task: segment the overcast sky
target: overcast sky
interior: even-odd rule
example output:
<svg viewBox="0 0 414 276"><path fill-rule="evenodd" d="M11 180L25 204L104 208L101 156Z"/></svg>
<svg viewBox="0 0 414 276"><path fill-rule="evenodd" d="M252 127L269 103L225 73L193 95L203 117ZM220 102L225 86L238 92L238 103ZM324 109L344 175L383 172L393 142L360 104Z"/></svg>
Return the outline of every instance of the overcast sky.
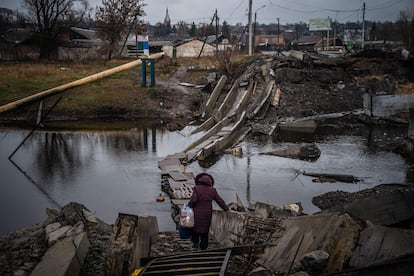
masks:
<svg viewBox="0 0 414 276"><path fill-rule="evenodd" d="M298 22L300 21L308 23L310 18L325 18L329 17L340 22L353 21L362 21L362 12L363 0L253 0L253 15L256 10L258 23L276 23L279 17L281 24ZM198 23L200 22L209 23L216 9L217 9L221 24L224 20L231 24L239 23L247 24L248 20L247 12L249 0L143 0L146 5L144 9L146 13L144 20L153 24L163 21L167 6L168 8L170 17L173 24L179 21L193 22ZM375 21L394 21L398 19L400 10L408 10L414 13L414 0L365 0L366 6L366 20ZM12 9L21 8L20 0L0 0L0 7L4 7ZM89 0L90 6L95 7L101 4L103 0Z"/></svg>

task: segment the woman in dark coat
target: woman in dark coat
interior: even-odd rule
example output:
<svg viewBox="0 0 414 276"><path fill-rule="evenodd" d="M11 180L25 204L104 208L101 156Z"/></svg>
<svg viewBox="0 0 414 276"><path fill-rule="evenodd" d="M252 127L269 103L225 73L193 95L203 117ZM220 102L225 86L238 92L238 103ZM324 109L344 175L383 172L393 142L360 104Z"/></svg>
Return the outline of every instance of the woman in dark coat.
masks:
<svg viewBox="0 0 414 276"><path fill-rule="evenodd" d="M212 213L212 201L215 200L221 208L225 211L229 210L224 201L219 195L214 187L214 180L212 176L206 173L202 173L197 175L195 179L196 186L195 186L190 200L188 204L194 211L194 230L192 236L193 247L197 249L200 244L200 249L203 250L207 249L208 245L208 238L209 228L211 223Z"/></svg>

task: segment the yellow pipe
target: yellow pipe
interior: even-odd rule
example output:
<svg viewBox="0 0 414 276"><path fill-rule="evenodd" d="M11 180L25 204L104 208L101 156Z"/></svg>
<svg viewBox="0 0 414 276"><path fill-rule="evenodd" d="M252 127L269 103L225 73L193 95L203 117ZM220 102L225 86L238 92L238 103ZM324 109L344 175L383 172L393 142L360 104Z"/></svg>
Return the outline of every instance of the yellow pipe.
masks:
<svg viewBox="0 0 414 276"><path fill-rule="evenodd" d="M50 96L60 93L72 88L92 82L109 76L132 68L136 66L141 65L142 61L140 59L133 61L104 71L75 81L46 90L24 98L15 101L4 105L0 107L0 113L15 109L21 106L44 98ZM149 56L148 58L155 59L161 58L165 53L161 52Z"/></svg>

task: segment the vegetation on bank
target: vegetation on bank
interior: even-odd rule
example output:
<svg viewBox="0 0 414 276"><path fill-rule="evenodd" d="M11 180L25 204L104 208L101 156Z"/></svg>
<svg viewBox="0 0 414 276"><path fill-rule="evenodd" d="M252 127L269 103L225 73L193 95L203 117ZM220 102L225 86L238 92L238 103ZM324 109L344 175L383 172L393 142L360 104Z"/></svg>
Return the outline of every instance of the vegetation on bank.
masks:
<svg viewBox="0 0 414 276"><path fill-rule="evenodd" d="M50 115L68 119L112 117L149 117L160 116L160 107L164 110L169 107L173 108L182 100L167 83L181 65L190 68L197 68L201 70L190 70L185 74L179 77L178 81L202 84L206 82L205 76L209 73L205 70L221 73L228 73L215 57L170 59L165 57L156 62L155 68L157 77L155 87L141 88L141 66L134 68L103 79L71 89L65 92L51 97L43 101L43 109L47 110L62 96L61 100ZM8 62L0 63L0 106L37 93L114 67L132 61L128 59L120 59L105 62L101 61L78 63L56 62L50 63ZM22 109L2 114L2 118L17 118L27 120L35 120L39 104L32 104ZM233 55L227 59L232 62L231 68L236 72L245 70L246 66L252 62L252 58L239 55ZM161 81L165 85L160 85Z"/></svg>

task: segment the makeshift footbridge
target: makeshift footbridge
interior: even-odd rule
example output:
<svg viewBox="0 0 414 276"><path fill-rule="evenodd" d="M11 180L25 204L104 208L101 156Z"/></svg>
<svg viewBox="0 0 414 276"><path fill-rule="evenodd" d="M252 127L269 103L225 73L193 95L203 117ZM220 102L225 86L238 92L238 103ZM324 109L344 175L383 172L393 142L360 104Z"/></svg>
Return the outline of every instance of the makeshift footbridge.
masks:
<svg viewBox="0 0 414 276"><path fill-rule="evenodd" d="M162 170L161 174L162 190L169 194L173 205L177 211L177 216L180 208L191 196L194 184L194 173L185 171L185 165L189 162L197 160L204 160L209 157L220 154L240 142L251 129L249 122L255 119L259 119L264 117L271 103L278 102L279 94L275 82L270 75L271 69L271 62L264 62L259 66L255 63L248 67L244 74L239 78L229 85L230 89L225 93L223 89L226 85L227 77L223 75L218 81L207 102L202 115L204 122L195 129L191 134L203 132L202 136L181 152L166 157L158 162L158 166ZM272 133L276 127L276 123L269 127Z"/></svg>
<svg viewBox="0 0 414 276"><path fill-rule="evenodd" d="M270 63L264 63L261 67L261 73L257 74L257 64L252 64L240 78L234 81L227 93L222 93L227 81L227 76L222 76L218 81L207 102L202 117L206 120L190 134L203 132L202 136L181 152L166 157L158 162L158 166L162 170L161 175L162 190L170 196L173 209L173 219L177 224L179 219L179 210L191 197L194 185L194 174L185 170L186 164L195 160L203 160L213 155L219 154L235 145L244 138L247 133L251 130L248 121L264 117L270 104L278 100L280 95L277 91L275 83L270 76ZM170 275L183 275L187 273L193 275L224 275L230 255L236 254L230 250L223 250L207 252L200 251L189 254L168 256L167 258L157 258L145 266L143 275L163 274ZM275 129L276 125L272 125L271 132Z"/></svg>

